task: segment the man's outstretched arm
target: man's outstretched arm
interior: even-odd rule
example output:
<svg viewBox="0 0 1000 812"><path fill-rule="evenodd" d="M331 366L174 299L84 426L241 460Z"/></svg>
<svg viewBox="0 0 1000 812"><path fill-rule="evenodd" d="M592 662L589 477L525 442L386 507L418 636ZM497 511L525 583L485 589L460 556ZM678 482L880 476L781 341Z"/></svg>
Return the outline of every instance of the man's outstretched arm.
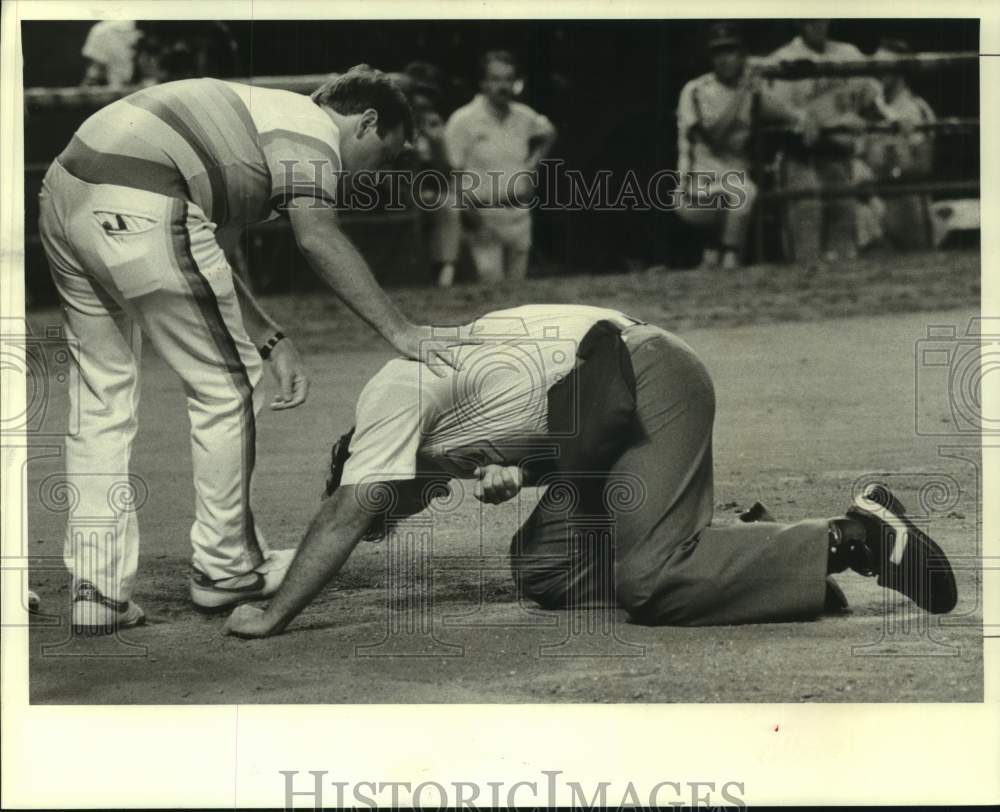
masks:
<svg viewBox="0 0 1000 812"><path fill-rule="evenodd" d="M365 505L374 503L364 499L356 486L348 485L340 488L329 498L324 501L310 524L282 585L265 611L246 605L237 608L226 623L223 632L242 637L264 637L280 633L342 568L375 517Z"/></svg>
<svg viewBox="0 0 1000 812"><path fill-rule="evenodd" d="M435 339L432 327L412 324L400 311L378 284L367 263L341 228L336 210L331 207L315 205L315 201L299 197L288 206L289 219L298 246L312 268L347 306L377 331L399 352L406 357L428 363L432 372L439 375L440 363L456 367L455 355L449 348L460 342Z"/></svg>

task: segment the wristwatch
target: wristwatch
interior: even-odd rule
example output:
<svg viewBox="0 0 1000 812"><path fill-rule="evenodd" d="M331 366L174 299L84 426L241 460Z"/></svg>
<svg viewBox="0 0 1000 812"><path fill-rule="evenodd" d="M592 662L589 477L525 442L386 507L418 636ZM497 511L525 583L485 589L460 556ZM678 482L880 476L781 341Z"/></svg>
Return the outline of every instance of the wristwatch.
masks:
<svg viewBox="0 0 1000 812"><path fill-rule="evenodd" d="M258 351L263 360L267 360L271 354L274 348L285 336L283 332L277 331L274 335L270 337L264 345L258 348Z"/></svg>

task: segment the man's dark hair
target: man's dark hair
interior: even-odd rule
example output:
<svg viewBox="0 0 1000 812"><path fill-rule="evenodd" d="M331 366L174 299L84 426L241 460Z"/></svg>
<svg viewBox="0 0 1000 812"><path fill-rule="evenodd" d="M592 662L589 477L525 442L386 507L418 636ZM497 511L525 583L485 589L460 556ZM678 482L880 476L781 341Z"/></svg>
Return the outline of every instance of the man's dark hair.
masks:
<svg viewBox="0 0 1000 812"><path fill-rule="evenodd" d="M504 50L492 50L487 52L480 58L479 65L479 75L480 79L485 78L486 72L490 63L497 62L508 65L514 69L516 75L520 75L520 69L516 58L510 51Z"/></svg>
<svg viewBox="0 0 1000 812"><path fill-rule="evenodd" d="M378 113L377 133L381 137L402 124L405 140L412 141L414 133L413 114L405 95L399 87L392 82L388 75L365 64L351 67L347 72L327 81L311 94L311 98L316 104L328 107L344 116L361 113L370 108Z"/></svg>
<svg viewBox="0 0 1000 812"><path fill-rule="evenodd" d="M345 464L350 455L350 446L356 427L352 426L350 430L339 438L332 447L330 464L324 496L329 498L340 486Z"/></svg>

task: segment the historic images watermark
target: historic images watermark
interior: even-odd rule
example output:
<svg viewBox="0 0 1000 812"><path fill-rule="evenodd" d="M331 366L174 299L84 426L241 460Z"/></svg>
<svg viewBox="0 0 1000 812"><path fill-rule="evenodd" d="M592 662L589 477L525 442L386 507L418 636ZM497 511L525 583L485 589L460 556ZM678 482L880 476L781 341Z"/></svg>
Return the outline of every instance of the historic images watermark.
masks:
<svg viewBox="0 0 1000 812"><path fill-rule="evenodd" d="M7 403L0 419L0 434L6 439L75 436L79 430L79 397L69 397L69 403L76 404L67 415L53 408L53 393L56 388L79 390L80 382L74 371L73 357L79 353L78 344L59 324L46 325L41 332L33 331L26 320L18 318L0 318L0 371L4 388L10 387L10 392L22 387L25 394L24 408L12 408Z"/></svg>
<svg viewBox="0 0 1000 812"><path fill-rule="evenodd" d="M927 325L926 333L914 342L914 435L937 443L938 457L966 464L974 473L972 488L955 494L955 488L945 488L931 481L918 493L922 512L929 517L962 522L973 527L974 539L964 553L948 553L955 571L970 573L974 594L962 601L957 610L939 621L940 627L982 626L984 636L995 636L996 626L984 623L980 615L983 607L984 580L1000 571L1000 557L986 554L983 545L983 476L984 458L997 453L1000 418L996 397L988 398L987 391L995 392L1000 370L1000 316L972 316L967 323L936 323ZM912 632L913 625L902 627Z"/></svg>
<svg viewBox="0 0 1000 812"><path fill-rule="evenodd" d="M980 436L1000 434L1000 413L986 411L983 394L988 374L1000 374L1000 317L972 317L967 325L939 324L928 325L927 336L915 342L915 382L914 405L915 430L918 435L936 437L967 437L978 444Z"/></svg>
<svg viewBox="0 0 1000 812"><path fill-rule="evenodd" d="M667 807L745 807L745 783L741 781L665 780L650 784L637 784L629 781L624 785L605 780L582 782L564 779L562 770L541 770L537 778L515 781L433 781L339 780L327 770L278 770L283 782L285 810L310 805L314 808L399 808L514 809L518 808L625 809L651 810Z"/></svg>
<svg viewBox="0 0 1000 812"><path fill-rule="evenodd" d="M306 205L321 207L331 194L316 195L316 190L336 190L336 205L351 212L398 211L413 207L427 212L450 208L468 210L483 207L506 207L543 211L675 211L680 208L715 209L740 209L749 204L748 178L744 169L682 172L666 168L647 174L630 169L617 175L607 168L587 173L577 169L567 169L563 160L545 159L533 170L524 169L513 172L456 170L443 171L433 168L347 172L333 169L327 161L281 161L285 176L280 185L287 190L286 201L299 196L314 199Z"/></svg>

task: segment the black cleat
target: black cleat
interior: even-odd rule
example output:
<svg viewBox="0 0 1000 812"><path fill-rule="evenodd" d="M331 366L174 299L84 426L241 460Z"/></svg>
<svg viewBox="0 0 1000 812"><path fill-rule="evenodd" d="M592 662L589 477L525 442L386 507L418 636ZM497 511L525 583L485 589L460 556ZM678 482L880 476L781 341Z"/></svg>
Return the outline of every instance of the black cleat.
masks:
<svg viewBox="0 0 1000 812"><path fill-rule="evenodd" d="M905 508L885 485L868 486L847 512L847 516L861 522L865 528L864 563L852 565L854 569L864 575L875 575L879 585L896 590L912 600L926 611L937 614L950 612L956 606L958 598L956 583L952 569L944 552L929 536L914 525L905 514Z"/></svg>

